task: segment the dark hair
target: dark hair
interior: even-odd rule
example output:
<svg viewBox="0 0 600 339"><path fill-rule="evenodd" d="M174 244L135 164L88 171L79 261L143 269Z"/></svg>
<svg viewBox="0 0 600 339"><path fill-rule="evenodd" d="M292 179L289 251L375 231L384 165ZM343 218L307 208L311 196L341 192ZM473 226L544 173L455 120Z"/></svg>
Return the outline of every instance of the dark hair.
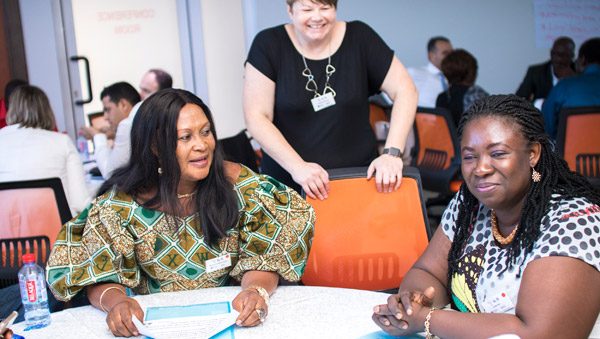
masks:
<svg viewBox="0 0 600 339"><path fill-rule="evenodd" d="M514 123L518 130L529 143L539 143L541 147L541 154L535 170L541 174L542 180L529 186L520 218L519 227L513 241L507 246L506 266L505 270L517 263L517 259L523 251L525 255L531 252L534 243L539 237L542 218L549 212L551 196L556 193L566 198L585 197L595 204L600 204L600 196L585 178L578 174L570 171L567 164L555 151L549 137L545 132L542 115L528 100L514 95L493 95L477 101L466 111L461 119L458 132L461 139L466 126L473 120L484 117L498 117ZM448 282L450 286L453 273L457 271L458 263L468 239L473 231L473 226L476 216L479 202L463 182L459 194L459 208L456 223L456 232L448 256ZM519 276L520 275L524 259L520 264Z"/></svg>
<svg viewBox="0 0 600 339"><path fill-rule="evenodd" d="M154 74L157 82L159 86L159 90L170 88L172 88L172 83L173 83L171 75L165 71L161 69L151 69L147 72Z"/></svg>
<svg viewBox="0 0 600 339"><path fill-rule="evenodd" d="M470 86L474 84L477 76L478 64L474 56L464 49L456 49L448 54L443 60L441 64L441 69L450 84L461 84Z"/></svg>
<svg viewBox="0 0 600 339"><path fill-rule="evenodd" d="M595 37L597 38L592 38L584 42L581 46L579 50L579 58L584 58L586 65L591 64L600 64L600 37Z"/></svg>
<svg viewBox="0 0 600 339"><path fill-rule="evenodd" d="M310 0L315 3L320 3L326 5L332 6L337 9L337 4L338 0ZM286 0L287 5L290 7L294 6L292 5L298 0Z"/></svg>
<svg viewBox="0 0 600 339"><path fill-rule="evenodd" d="M181 109L187 104L194 104L201 108L209 121L212 134L216 142L217 138L213 117L209 109L200 98L187 91L179 89L165 89L154 94L144 101L134 119L131 132L131 152L128 164L116 170L100 189L99 195L115 186L118 190L134 196L156 190L155 195L143 204L146 208L160 208L174 214L181 210L177 193L181 172L176 156L177 142L177 122ZM196 211L200 219L200 226L208 244L213 244L238 222L238 203L232 184L225 174L223 156L219 143L216 144L208 176L197 184L194 202ZM160 166L162 174L157 173Z"/></svg>
<svg viewBox="0 0 600 339"><path fill-rule="evenodd" d="M14 79L9 81L6 85L4 91L4 95L5 107L8 111L9 107L9 100L10 96L13 92L15 90L19 87L26 85L28 85L28 82L20 79Z"/></svg>
<svg viewBox="0 0 600 339"><path fill-rule="evenodd" d="M116 104L122 99L124 99L130 103L133 106L141 100L140 96L136 89L133 86L126 82L117 82L103 89L100 95L101 99L107 96L109 97L110 101Z"/></svg>
<svg viewBox="0 0 600 339"><path fill-rule="evenodd" d="M434 52L436 48L436 43L439 41L450 43L450 40L447 38L443 36L434 36L436 37L432 37L428 42L427 47L427 51L430 52Z"/></svg>
<svg viewBox="0 0 600 339"><path fill-rule="evenodd" d="M556 38L554 42L551 51L560 45L566 45L565 47L569 48L569 50L574 51L575 49L575 43L572 38L565 36L561 36L557 38Z"/></svg>

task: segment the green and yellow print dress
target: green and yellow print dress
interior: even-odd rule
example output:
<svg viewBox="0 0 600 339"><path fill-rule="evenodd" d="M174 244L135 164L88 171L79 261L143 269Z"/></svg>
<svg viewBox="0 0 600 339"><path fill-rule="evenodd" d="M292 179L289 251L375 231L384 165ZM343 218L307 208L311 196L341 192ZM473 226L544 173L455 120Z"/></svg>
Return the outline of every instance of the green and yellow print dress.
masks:
<svg viewBox="0 0 600 339"><path fill-rule="evenodd" d="M259 175L243 166L234 188L240 205L240 218L238 224L227 232L227 236L219 240L218 245L209 246L205 243L197 215L180 218L141 206L130 196L113 189L98 197L81 213L62 227L47 264L47 282L57 299L67 301L86 286L103 282L115 282L131 288L139 294L195 289L222 286L230 276L240 281L245 271L259 270L276 272L288 281L298 281L303 273L313 235L315 217L313 209L293 190L267 176ZM228 254L232 260L230 266L211 271L206 268L206 260L222 258Z"/></svg>

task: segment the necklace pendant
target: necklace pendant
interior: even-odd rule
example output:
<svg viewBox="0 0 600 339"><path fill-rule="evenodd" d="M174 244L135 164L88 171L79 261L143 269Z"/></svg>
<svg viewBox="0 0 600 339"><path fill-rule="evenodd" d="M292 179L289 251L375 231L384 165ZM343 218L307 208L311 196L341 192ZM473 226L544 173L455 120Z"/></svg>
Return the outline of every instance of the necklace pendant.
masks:
<svg viewBox="0 0 600 339"><path fill-rule="evenodd" d="M317 90L317 85L315 81L313 79L309 78L305 86L305 89L310 92L314 92L315 94L315 96L319 96L319 94Z"/></svg>
<svg viewBox="0 0 600 339"><path fill-rule="evenodd" d="M331 76L336 70L336 69L333 65L329 64L328 63L325 70L327 75L327 76Z"/></svg>
<svg viewBox="0 0 600 339"><path fill-rule="evenodd" d="M313 77L312 73L308 67L307 67L302 71L302 75L305 77L309 78L309 79L313 78Z"/></svg>
<svg viewBox="0 0 600 339"><path fill-rule="evenodd" d="M336 96L336 92L335 91L331 86L327 85L326 85L323 91L323 95L325 95L327 93L332 93L330 94L334 97Z"/></svg>

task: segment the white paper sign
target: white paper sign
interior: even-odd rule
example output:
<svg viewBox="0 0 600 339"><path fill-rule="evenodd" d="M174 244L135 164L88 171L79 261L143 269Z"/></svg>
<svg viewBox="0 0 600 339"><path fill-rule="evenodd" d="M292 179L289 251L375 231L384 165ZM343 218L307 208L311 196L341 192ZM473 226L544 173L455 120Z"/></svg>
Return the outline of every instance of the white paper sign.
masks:
<svg viewBox="0 0 600 339"><path fill-rule="evenodd" d="M223 268L229 267L232 265L231 258L229 253L209 260L205 260L205 264L206 272L209 273L216 271Z"/></svg>
<svg viewBox="0 0 600 339"><path fill-rule="evenodd" d="M335 105L335 100L332 93L330 92L315 98L311 99L311 101L314 111L317 112L328 107Z"/></svg>

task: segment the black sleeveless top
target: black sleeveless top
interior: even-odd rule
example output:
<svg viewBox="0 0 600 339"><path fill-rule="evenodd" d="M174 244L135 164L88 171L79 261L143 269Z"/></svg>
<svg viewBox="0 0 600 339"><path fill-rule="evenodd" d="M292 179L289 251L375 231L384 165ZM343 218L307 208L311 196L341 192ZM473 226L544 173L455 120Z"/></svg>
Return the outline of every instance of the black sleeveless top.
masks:
<svg viewBox="0 0 600 339"><path fill-rule="evenodd" d="M302 74L304 67L301 54L296 50L283 25L263 30L255 37L249 53L247 61L263 74L276 83L274 115L273 123L281 132L286 139L305 161L317 163L326 169L357 166L367 166L377 155L376 140L369 122L369 106L368 97L378 92L390 67L394 53L374 30L360 21L347 22L346 30L341 46L331 57L331 63L336 69L330 80L330 85L336 92L335 105L315 112L310 101L315 93L305 90L306 78ZM291 178L266 152L262 164L262 172L270 175L289 186L298 189L299 187ZM325 83L325 70L328 58L320 60L305 59L314 77L321 94Z"/></svg>

